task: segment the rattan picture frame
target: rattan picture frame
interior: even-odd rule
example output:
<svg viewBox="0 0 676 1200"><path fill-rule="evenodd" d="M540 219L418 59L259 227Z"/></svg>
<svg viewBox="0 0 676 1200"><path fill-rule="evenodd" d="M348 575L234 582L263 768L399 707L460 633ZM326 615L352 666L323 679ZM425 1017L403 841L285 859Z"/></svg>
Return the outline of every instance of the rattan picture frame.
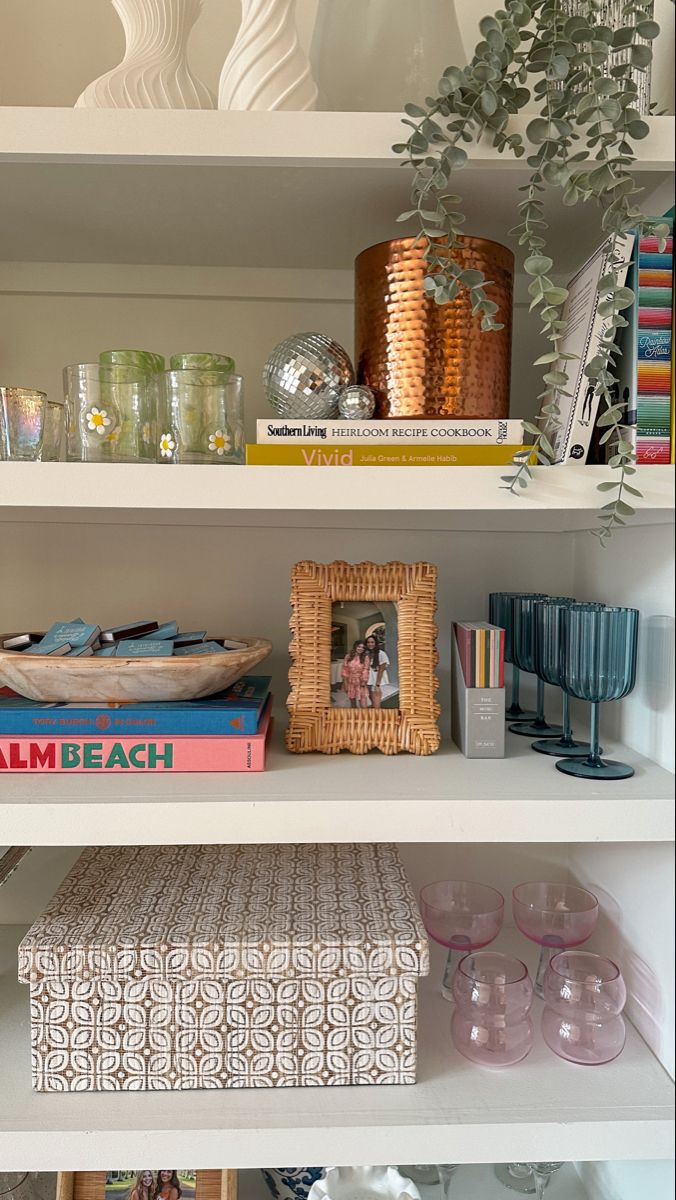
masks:
<svg viewBox="0 0 676 1200"><path fill-rule="evenodd" d="M285 744L292 753L318 752L333 754L344 750L361 755L375 748L386 754L405 752L426 756L438 750L440 736L437 724L440 709L435 697L439 685L434 671L438 660L435 625L437 568L426 562L377 564L370 562L351 564L339 560L325 565L305 560L293 566L291 595L290 692L287 702L290 715ZM397 637L399 708L362 709L333 707L331 700L331 637L333 604L344 601L395 602L398 615Z"/></svg>
<svg viewBox="0 0 676 1200"><path fill-rule="evenodd" d="M81 1172L62 1172L57 1175L56 1200L104 1200L106 1183L106 1171L83 1171ZM238 1184L238 1174L236 1170L204 1170L197 1172L195 1192L195 1200L237 1200Z"/></svg>

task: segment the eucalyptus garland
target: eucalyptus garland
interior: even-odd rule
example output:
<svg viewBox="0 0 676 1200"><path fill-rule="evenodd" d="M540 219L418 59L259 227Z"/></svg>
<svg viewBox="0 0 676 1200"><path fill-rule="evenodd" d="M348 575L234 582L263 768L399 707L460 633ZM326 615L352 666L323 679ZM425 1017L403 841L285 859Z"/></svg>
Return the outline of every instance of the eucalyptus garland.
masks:
<svg viewBox="0 0 676 1200"><path fill-rule="evenodd" d="M664 239L669 227L643 214L636 200L640 192L630 172L636 158L633 143L647 136L649 128L637 109L638 87L630 72L644 72L653 58L650 44L660 32L647 4L628 2L622 8L623 27L613 29L601 22L602 0L583 0L572 8L565 0L506 0L505 8L480 20L481 39L468 66L447 68L439 82L437 97L428 97L424 106L407 104L405 122L411 131L407 142L396 145L393 151L407 156L414 173L411 208L399 220L419 219L416 241L425 240L426 289L438 304L448 303L466 289L485 333L499 329L496 304L486 295L486 280L481 271L461 268L452 256L464 221L461 197L450 190L452 176L468 162L466 146L486 136L498 152L523 157L527 152L522 135L510 130L510 118L535 99L539 112L527 125L529 180L521 189L518 223L511 232L523 249L532 310L538 311L549 348L535 363L544 367L539 416L524 425L538 463L551 464L561 426L560 397L570 394L566 360L575 357L560 350L567 326L562 313L569 292L553 280L554 261L547 253L547 232L543 196L548 187L560 189L565 206L594 199L602 210L601 227L611 243L607 270L599 284L599 314L605 318L605 335L586 372L601 405L602 443L611 441L609 465L620 470L616 482L602 482L598 489L616 494L601 507L595 533L602 543L635 512L629 498L642 495L632 483L635 455L615 372L619 351L615 335L628 323L623 313L635 300L633 291L620 283L624 265L618 247L622 234L649 231ZM503 482L513 493L525 488L533 477L529 461L518 455Z"/></svg>

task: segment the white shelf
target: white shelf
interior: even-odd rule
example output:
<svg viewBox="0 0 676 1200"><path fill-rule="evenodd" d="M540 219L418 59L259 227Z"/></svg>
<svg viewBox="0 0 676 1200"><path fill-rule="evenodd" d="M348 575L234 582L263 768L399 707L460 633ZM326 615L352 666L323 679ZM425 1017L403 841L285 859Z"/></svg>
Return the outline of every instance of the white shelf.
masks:
<svg viewBox="0 0 676 1200"><path fill-rule="evenodd" d="M216 469L194 466L167 469L155 464L0 463L0 520L92 523L250 525L309 528L372 528L566 532L593 527L597 510L608 498L597 491L597 483L612 476L610 468L588 467L535 468L536 479L523 495L514 496L500 485L506 467L429 467L375 468L230 467ZM644 499L636 501L636 524L650 525L674 522L674 472L669 466L640 467L635 479Z"/></svg>
<svg viewBox="0 0 676 1200"><path fill-rule="evenodd" d="M347 268L358 251L375 242L407 232L394 221L408 204L412 176L390 149L406 135L398 113L305 113L116 111L0 107L0 260L25 261L156 263ZM528 172L525 158L516 160L483 144L472 149L470 162L462 173L460 188L468 217L467 231L504 241L515 222L515 203ZM674 118L652 117L650 137L636 144L638 183L647 188L647 201L673 169ZM550 230L558 269L580 262L599 237L594 218L556 204L556 226ZM530 116L514 118L514 130L524 131Z"/></svg>
<svg viewBox="0 0 676 1200"><path fill-rule="evenodd" d="M506 760L466 760L450 742L429 759L411 756L293 755L286 753L278 730L265 772L248 774L114 774L2 775L0 829L7 844L23 845L269 843L397 840L404 842L652 842L673 840L673 775L625 747L606 746L607 754L635 765L635 777L612 785L570 778L557 771L552 760L531 751L529 739L508 736Z"/></svg>
<svg viewBox="0 0 676 1200"><path fill-rule="evenodd" d="M143 1094L37 1094L30 1088L29 990L16 982L16 946L23 930L0 926L0 1059L4 1084L0 1092L0 1160L6 1169L104 1169L112 1162L173 1157L201 1164L201 1168L274 1166L283 1161L361 1165L392 1162L393 1155L405 1162L585 1161L595 1159L658 1159L672 1156L673 1083L631 1025L623 1054L614 1062L591 1072L561 1061L547 1049L537 1031L535 1047L526 1061L504 1072L483 1071L465 1060L452 1048L448 1032L449 1008L438 992L441 959L434 954L432 975L421 983L419 1083L403 1087L207 1091ZM498 943L528 958L530 945L507 931ZM534 1025L539 1030L539 1000L534 1007Z"/></svg>

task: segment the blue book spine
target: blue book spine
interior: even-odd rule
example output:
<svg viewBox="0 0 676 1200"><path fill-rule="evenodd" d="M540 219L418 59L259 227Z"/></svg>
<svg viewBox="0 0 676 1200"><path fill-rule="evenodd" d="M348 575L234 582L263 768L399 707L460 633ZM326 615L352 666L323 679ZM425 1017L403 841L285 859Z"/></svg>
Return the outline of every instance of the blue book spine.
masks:
<svg viewBox="0 0 676 1200"><path fill-rule="evenodd" d="M91 735L123 737L149 733L160 736L251 736L257 732L262 705L253 708L243 707L197 710L182 708L160 710L130 705L111 707L44 706L36 703L35 707L27 707L25 702L19 707L0 707L0 736L39 736L66 737Z"/></svg>

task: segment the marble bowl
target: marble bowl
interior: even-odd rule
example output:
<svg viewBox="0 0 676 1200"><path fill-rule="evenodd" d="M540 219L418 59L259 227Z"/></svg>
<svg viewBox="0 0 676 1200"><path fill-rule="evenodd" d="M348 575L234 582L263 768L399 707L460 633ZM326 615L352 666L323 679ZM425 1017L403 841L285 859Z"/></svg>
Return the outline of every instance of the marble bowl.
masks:
<svg viewBox="0 0 676 1200"><path fill-rule="evenodd" d="M0 649L0 684L30 699L43 702L79 703L112 702L175 701L197 699L223 690L248 673L271 653L272 645L267 639L237 637L229 639L247 643L245 649L190 656L151 658L107 657L54 657ZM0 634L0 645L15 634Z"/></svg>

